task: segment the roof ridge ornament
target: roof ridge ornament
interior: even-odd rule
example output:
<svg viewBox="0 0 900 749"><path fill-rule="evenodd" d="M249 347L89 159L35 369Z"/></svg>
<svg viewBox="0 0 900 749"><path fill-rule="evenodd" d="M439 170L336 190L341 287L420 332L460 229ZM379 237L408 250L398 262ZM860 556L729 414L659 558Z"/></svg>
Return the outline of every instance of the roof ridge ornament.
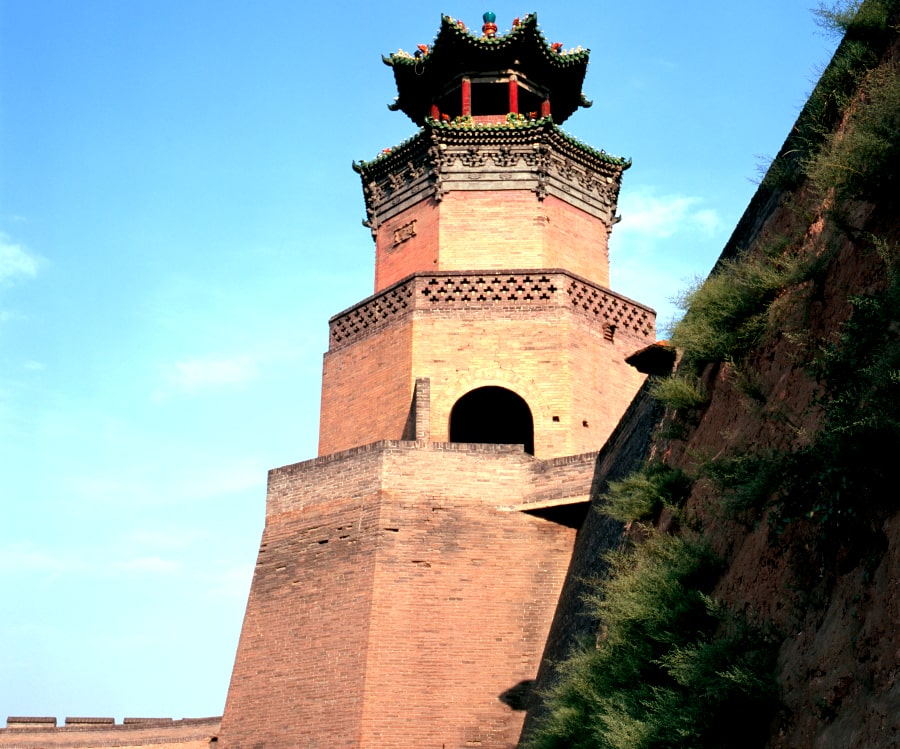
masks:
<svg viewBox="0 0 900 749"><path fill-rule="evenodd" d="M485 11L481 32L467 29L462 22L442 13L440 28L432 43L416 45L411 52L400 50L382 58L384 63L392 68L397 86L398 98L388 107L393 111L403 111L416 125L423 126L428 119L441 120L446 113L450 119L470 114L483 123L487 117L500 122L510 112L546 116L552 113L558 125L580 108L591 104L583 95L582 87L588 64L590 51L579 46L567 51L561 42L549 42L539 27L536 13L516 17L509 31L499 32L494 11Z"/></svg>
<svg viewBox="0 0 900 749"><path fill-rule="evenodd" d="M491 11L487 11L483 15L484 24L482 30L484 37L491 39L496 38L498 29L496 22L496 14Z"/></svg>

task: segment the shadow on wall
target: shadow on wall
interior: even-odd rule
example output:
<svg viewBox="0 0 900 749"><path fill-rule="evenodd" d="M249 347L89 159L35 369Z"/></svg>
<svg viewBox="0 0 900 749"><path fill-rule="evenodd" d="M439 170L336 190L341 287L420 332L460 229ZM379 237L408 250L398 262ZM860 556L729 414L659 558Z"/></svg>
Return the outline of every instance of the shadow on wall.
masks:
<svg viewBox="0 0 900 749"><path fill-rule="evenodd" d="M520 682L499 695L500 701L507 705L514 711L523 711L528 709L529 705L536 681L533 679L529 679Z"/></svg>

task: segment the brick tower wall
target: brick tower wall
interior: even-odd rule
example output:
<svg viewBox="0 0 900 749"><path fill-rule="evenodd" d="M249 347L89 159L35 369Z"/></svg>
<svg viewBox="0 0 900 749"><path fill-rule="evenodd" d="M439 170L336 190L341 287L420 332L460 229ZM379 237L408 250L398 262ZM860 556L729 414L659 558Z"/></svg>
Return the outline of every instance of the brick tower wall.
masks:
<svg viewBox="0 0 900 749"><path fill-rule="evenodd" d="M543 459L587 452L602 444L618 422L619 414L643 382L644 376L623 361L643 344L625 335L617 343L606 340L602 326L572 313L566 308L553 309L469 310L456 315L418 313L414 333L414 371L431 379L431 439L437 442L448 441L451 410L460 397L481 386L500 386L512 390L525 400L531 409L535 430L535 455Z"/></svg>
<svg viewBox="0 0 900 749"><path fill-rule="evenodd" d="M325 455L383 439L401 439L405 436L410 410L414 382L412 370L412 319L400 319L357 344L326 353L323 363L322 393L320 414L319 455Z"/></svg>
<svg viewBox="0 0 900 749"><path fill-rule="evenodd" d="M374 569L373 561L378 542L380 453L368 450L343 461L327 460L270 471L266 522L249 597L222 723L219 746L242 749L303 747L307 749L352 749L359 746Z"/></svg>
<svg viewBox="0 0 900 749"><path fill-rule="evenodd" d="M498 749L515 745L524 717L523 705L509 695L535 676L574 540L574 530L509 508L533 496L547 500L589 487L594 455L547 464L508 446L431 445L408 443L382 443L270 471L267 519L218 743L225 749L344 747L379 749L479 746Z"/></svg>
<svg viewBox="0 0 900 749"><path fill-rule="evenodd" d="M430 272L439 268L439 232L441 204L428 197L384 222L377 230L375 236L376 247L375 260L375 284L374 291L378 292L416 272Z"/></svg>
<svg viewBox="0 0 900 749"><path fill-rule="evenodd" d="M654 341L652 312L562 273L511 271L501 274L457 274L409 279L332 321L332 349L325 357L321 418L320 455L383 439L410 438L410 408L415 377L430 378L430 440L448 441L450 412L459 397L481 386L499 386L514 391L528 403L535 425L535 455L545 458L586 452L603 443L645 377L624 362L626 356ZM619 323L613 332L607 325L616 319Z"/></svg>
<svg viewBox="0 0 900 749"><path fill-rule="evenodd" d="M375 291L379 291L414 273L451 270L522 268L563 268L600 286L609 286L608 229L602 220L554 196L548 196L541 202L532 190L481 191L457 190L447 193L439 203L430 198L421 201L384 222L376 231L376 258Z"/></svg>
<svg viewBox="0 0 900 749"><path fill-rule="evenodd" d="M434 749L476 746L497 749L515 746L525 717L520 705L507 705L507 693L534 679L574 542L575 530L519 512L497 512L496 505L515 495L504 497L504 484L511 487L510 474L522 465L522 454L437 451L417 454L414 462L404 453L386 456L385 475L397 482L386 495L394 499L382 508L381 526L398 529L384 535L378 554L366 683L366 699L361 747Z"/></svg>

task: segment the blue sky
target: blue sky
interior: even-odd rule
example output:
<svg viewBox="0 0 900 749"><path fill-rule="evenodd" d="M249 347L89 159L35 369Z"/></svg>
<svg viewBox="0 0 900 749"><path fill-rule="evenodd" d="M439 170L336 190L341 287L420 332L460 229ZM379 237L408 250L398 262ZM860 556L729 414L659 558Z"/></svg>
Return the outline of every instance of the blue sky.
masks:
<svg viewBox="0 0 900 749"><path fill-rule="evenodd" d="M382 3L201 0L0 0L0 675L0 726L6 715L204 716L221 714L264 517L266 470L316 454L321 357L327 346L327 318L371 293L374 255L358 178L349 166L415 134L406 116L386 110L396 91L380 55L432 41L443 11L478 29L484 9L494 10L501 32L517 17L535 9L548 40L593 50L584 92L595 105L574 115L563 128L591 145L635 160L625 179L611 247L611 287L658 309L663 324L675 314L669 300L690 278L707 273L755 189L758 162L777 151L835 43L815 26L808 0L759 0L755 2L555 2L542 9L507 3Z"/></svg>

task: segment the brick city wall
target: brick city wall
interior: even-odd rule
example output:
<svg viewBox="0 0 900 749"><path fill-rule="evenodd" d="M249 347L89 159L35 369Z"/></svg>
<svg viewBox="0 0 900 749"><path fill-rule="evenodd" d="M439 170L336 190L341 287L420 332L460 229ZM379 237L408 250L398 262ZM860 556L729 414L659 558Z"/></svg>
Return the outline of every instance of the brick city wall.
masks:
<svg viewBox="0 0 900 749"><path fill-rule="evenodd" d="M86 717L67 717L63 726L57 727L56 717L9 717L6 729L0 729L0 749L105 749L109 747L120 749L140 749L147 746L156 749L212 749L216 746L221 721L220 717L176 720L169 718L125 718L124 723L116 723L114 718Z"/></svg>
<svg viewBox="0 0 900 749"><path fill-rule="evenodd" d="M537 673L540 655L574 542L574 530L509 508L533 497L582 499L590 487L594 455L556 461L540 461L511 446L383 442L271 471L267 520L222 725L221 745L230 749L255 747L264 735L266 749L302 747L510 747L516 742L524 714L517 694Z"/></svg>
<svg viewBox="0 0 900 749"><path fill-rule="evenodd" d="M496 191L458 191L447 192L439 204L429 197L383 223L376 232L376 256L375 291L379 291L413 273L477 269L492 270L507 268L563 268L603 287L609 285L608 230L603 221L552 195L541 201L531 190L505 190L500 200Z"/></svg>

